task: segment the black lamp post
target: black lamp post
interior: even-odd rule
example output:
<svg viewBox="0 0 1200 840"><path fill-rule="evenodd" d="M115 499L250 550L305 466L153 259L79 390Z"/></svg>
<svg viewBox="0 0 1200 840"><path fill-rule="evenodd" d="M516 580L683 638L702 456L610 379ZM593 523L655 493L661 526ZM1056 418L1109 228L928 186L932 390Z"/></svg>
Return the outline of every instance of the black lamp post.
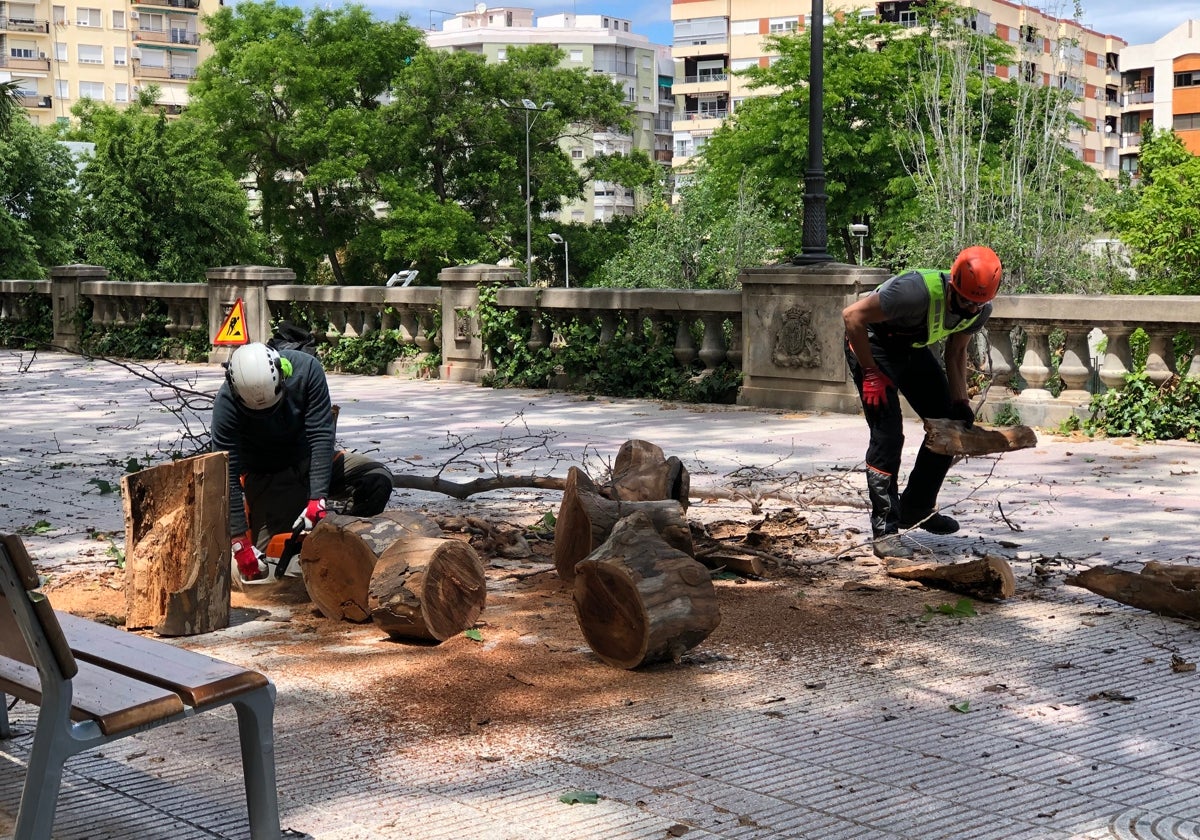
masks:
<svg viewBox="0 0 1200 840"><path fill-rule="evenodd" d="M802 240L802 253L793 258L793 264L802 265L831 262L833 258L827 252L828 235L827 230L825 179L823 164L823 25L824 21L823 0L812 0L809 25L810 43L808 166L805 175L805 183Z"/></svg>

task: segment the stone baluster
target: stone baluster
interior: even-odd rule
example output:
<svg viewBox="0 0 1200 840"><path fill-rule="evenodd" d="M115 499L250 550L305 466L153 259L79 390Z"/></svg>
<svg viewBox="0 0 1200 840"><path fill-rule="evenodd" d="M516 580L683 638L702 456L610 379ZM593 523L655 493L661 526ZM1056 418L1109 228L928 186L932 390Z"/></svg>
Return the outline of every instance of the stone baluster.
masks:
<svg viewBox="0 0 1200 840"><path fill-rule="evenodd" d="M1011 325L1006 323L1000 323L991 325L987 330L989 365L992 383L998 392L1006 393L1010 390L1012 377L1015 367Z"/></svg>
<svg viewBox="0 0 1200 840"><path fill-rule="evenodd" d="M1123 324L1109 324L1104 327L1106 338L1106 352L1099 371L1100 379L1108 388L1118 390L1125 386L1125 375L1131 371L1132 359L1129 339L1132 330Z"/></svg>
<svg viewBox="0 0 1200 840"><path fill-rule="evenodd" d="M413 310L406 307L398 311L396 328L398 332L400 343L407 346L416 344L416 338L420 328L419 315Z"/></svg>
<svg viewBox="0 0 1200 840"><path fill-rule="evenodd" d="M727 360L731 366L739 370L742 370L743 348L742 327L740 313L731 317L731 338L729 347L727 351Z"/></svg>
<svg viewBox="0 0 1200 840"><path fill-rule="evenodd" d="M1058 368L1058 373L1064 387L1059 395L1059 399L1087 401L1090 396L1086 389L1092 370L1090 350L1088 340L1087 328L1079 327L1065 328L1065 341L1063 357Z"/></svg>
<svg viewBox="0 0 1200 840"><path fill-rule="evenodd" d="M691 330L692 323L687 315L681 313L677 321L675 344L673 354L680 367L686 370L690 370L692 364L697 357L697 348Z"/></svg>
<svg viewBox="0 0 1200 840"><path fill-rule="evenodd" d="M426 311L419 316L419 330L414 339L417 346L422 352L429 353L439 350L437 338L438 329L434 311Z"/></svg>
<svg viewBox="0 0 1200 840"><path fill-rule="evenodd" d="M1145 367L1145 371L1149 379L1157 385L1162 385L1174 375L1174 336L1163 330L1151 328L1147 330L1149 340L1148 353Z"/></svg>
<svg viewBox="0 0 1200 840"><path fill-rule="evenodd" d="M1031 324L1024 327L1026 338L1025 349L1019 371L1026 384L1026 388L1022 391L1022 398L1030 400L1040 400L1053 398L1045 386L1051 376L1049 341L1050 326L1046 324Z"/></svg>
<svg viewBox="0 0 1200 840"><path fill-rule="evenodd" d="M716 369L727 358L724 331L724 324L725 316L720 313L703 313L702 318L704 326L704 332L699 357L708 370Z"/></svg>
<svg viewBox="0 0 1200 840"><path fill-rule="evenodd" d="M599 340L599 344L603 345L612 341L616 334L619 324L619 314L613 310L605 310L599 314L601 326Z"/></svg>
<svg viewBox="0 0 1200 840"><path fill-rule="evenodd" d="M532 315L530 330L530 337L526 345L531 354L536 354L549 345L550 341L550 334L539 312L535 311Z"/></svg>
<svg viewBox="0 0 1200 840"><path fill-rule="evenodd" d="M1192 342L1192 351L1188 370L1184 375L1189 378L1200 379L1200 332L1188 332Z"/></svg>

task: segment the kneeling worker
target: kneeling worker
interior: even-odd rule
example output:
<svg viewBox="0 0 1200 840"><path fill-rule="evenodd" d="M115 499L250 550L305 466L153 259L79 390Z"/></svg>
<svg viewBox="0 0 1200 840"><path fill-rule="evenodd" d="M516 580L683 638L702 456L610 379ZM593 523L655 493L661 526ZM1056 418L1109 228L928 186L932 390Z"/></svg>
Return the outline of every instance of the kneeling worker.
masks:
<svg viewBox="0 0 1200 840"><path fill-rule="evenodd" d="M384 510L392 492L392 476L387 467L354 452L334 452L334 417L324 369L317 358L307 353L289 350L278 351L260 342L239 346L226 366L226 379L215 398L212 423L213 449L229 453L230 527L233 553L240 576L247 582L265 579L269 572L262 553L274 534L312 529L326 514L327 498L353 494L348 513L355 516L375 516Z"/></svg>
<svg viewBox="0 0 1200 840"><path fill-rule="evenodd" d="M937 497L953 458L936 453L922 443L902 495L897 482L904 439L899 393L903 395L921 418L955 418L970 426L974 419L967 392L968 342L987 322L1003 273L998 256L988 247L972 246L961 251L949 271L913 270L891 277L870 294L843 309L848 363L861 397L870 436L865 460L875 555L908 558L913 550L901 542L899 529L917 526L937 535L958 531L957 521L937 511ZM944 340L944 370L929 347Z"/></svg>

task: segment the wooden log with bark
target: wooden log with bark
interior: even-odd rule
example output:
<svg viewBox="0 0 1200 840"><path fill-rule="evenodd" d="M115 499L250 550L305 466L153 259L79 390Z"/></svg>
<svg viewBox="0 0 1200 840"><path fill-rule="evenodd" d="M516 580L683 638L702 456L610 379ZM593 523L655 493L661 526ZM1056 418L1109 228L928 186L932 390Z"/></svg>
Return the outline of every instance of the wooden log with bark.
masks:
<svg viewBox="0 0 1200 840"><path fill-rule="evenodd" d="M678 662L682 654L704 640L721 621L716 595L708 570L690 556L666 543L645 511L638 511L616 522L607 540L577 565L573 593L574 609L586 642L599 657L611 666L628 669L668 659Z"/></svg>
<svg viewBox="0 0 1200 840"><path fill-rule="evenodd" d="M993 600L1011 598L1015 592L1015 580L1011 567L1007 561L995 555L988 555L974 560L948 564L931 563L888 567L887 574L898 579L917 581L936 588L946 589L983 600Z"/></svg>
<svg viewBox="0 0 1200 840"><path fill-rule="evenodd" d="M483 564L468 542L444 538L436 522L422 515L390 510L375 517L361 518L330 514L306 537L300 553L305 585L317 609L328 618L361 622L373 619L389 636L443 640L474 625L487 598Z"/></svg>
<svg viewBox="0 0 1200 840"><path fill-rule="evenodd" d="M1185 590L1195 590L1200 589L1200 567L1166 563L1159 561L1147 561L1140 571L1140 575L1153 575L1167 579L1178 589Z"/></svg>
<svg viewBox="0 0 1200 840"><path fill-rule="evenodd" d="M225 628L229 626L231 559L228 504L227 454L220 452L181 459L122 477L125 531L126 625L128 629L150 629L163 636L195 635Z"/></svg>
<svg viewBox="0 0 1200 840"><path fill-rule="evenodd" d="M1084 570L1065 579L1066 584L1087 589L1109 599L1164 616L1200 620L1200 591L1178 587L1169 575L1150 573L1137 573L1108 566L1099 566Z"/></svg>
<svg viewBox="0 0 1200 840"><path fill-rule="evenodd" d="M635 512L644 512L654 528L668 544L690 556L694 554L690 529L684 517L682 505L672 500L630 502L610 499L602 495L594 482L580 469L570 467L555 527L554 544L554 563L560 577L567 582L574 581L575 565L607 540L618 521Z"/></svg>
<svg viewBox="0 0 1200 840"><path fill-rule="evenodd" d="M977 425L967 428L961 421L941 418L923 420L926 435L925 443L933 451L941 454L955 456L975 456L1031 448L1037 445L1037 436L1032 428L1022 425L999 427L986 427Z"/></svg>
<svg viewBox="0 0 1200 840"><path fill-rule="evenodd" d="M676 456L666 457L660 446L643 440L631 439L622 445L615 460L607 493L612 498L624 501L656 501L670 499L677 501L686 511L689 504L690 475L680 459Z"/></svg>

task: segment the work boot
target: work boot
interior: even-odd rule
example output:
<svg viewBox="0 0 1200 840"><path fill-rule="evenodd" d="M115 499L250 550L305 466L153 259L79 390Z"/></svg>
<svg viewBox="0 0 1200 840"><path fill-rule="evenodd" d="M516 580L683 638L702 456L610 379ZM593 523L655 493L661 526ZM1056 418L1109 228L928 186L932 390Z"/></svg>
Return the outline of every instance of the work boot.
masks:
<svg viewBox="0 0 1200 840"><path fill-rule="evenodd" d="M882 559L892 558L909 559L913 557L913 550L903 543L901 535L897 533L889 533L874 538L872 543L873 553L878 557Z"/></svg>
<svg viewBox="0 0 1200 840"><path fill-rule="evenodd" d="M936 535L948 535L959 531L959 524L953 517L934 512L926 516L909 517L903 514L900 523L900 527L906 529L917 527Z"/></svg>

